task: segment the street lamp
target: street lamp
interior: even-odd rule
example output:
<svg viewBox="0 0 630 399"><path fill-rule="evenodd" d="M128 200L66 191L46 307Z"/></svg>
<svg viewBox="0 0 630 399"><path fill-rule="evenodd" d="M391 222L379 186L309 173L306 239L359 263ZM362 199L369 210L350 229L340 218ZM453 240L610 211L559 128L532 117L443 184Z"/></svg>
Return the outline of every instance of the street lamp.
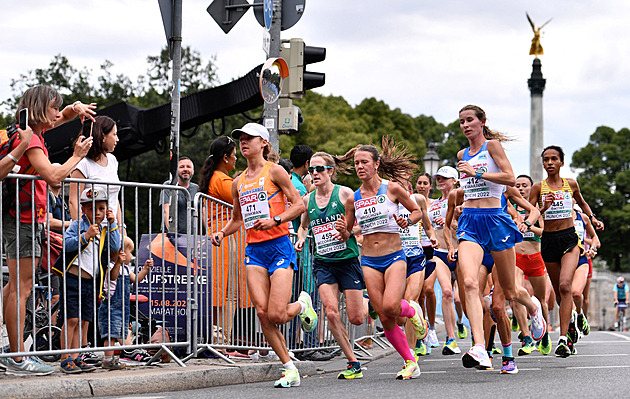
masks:
<svg viewBox="0 0 630 399"><path fill-rule="evenodd" d="M440 165L440 158L435 149L436 145L432 142L429 142L427 152L425 156L422 160L424 166L425 172L429 173L432 177L438 170Z"/></svg>

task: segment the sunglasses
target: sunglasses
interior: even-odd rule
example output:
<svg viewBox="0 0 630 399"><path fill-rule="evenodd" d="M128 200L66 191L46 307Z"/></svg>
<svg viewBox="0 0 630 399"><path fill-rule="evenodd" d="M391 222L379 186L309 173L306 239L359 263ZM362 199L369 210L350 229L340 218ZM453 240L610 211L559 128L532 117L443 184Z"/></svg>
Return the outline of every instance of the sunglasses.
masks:
<svg viewBox="0 0 630 399"><path fill-rule="evenodd" d="M308 172L311 174L315 171L319 172L317 173L322 173L326 170L328 169L332 169L332 167L330 166L326 166L318 165L316 166L311 166L308 168Z"/></svg>

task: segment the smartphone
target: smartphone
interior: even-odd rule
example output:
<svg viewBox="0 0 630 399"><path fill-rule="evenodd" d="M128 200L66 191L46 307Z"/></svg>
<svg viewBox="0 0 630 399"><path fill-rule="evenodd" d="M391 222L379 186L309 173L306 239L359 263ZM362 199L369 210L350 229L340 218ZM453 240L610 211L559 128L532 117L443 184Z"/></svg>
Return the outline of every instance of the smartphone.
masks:
<svg viewBox="0 0 630 399"><path fill-rule="evenodd" d="M88 118L85 118L83 123L82 132L83 136L86 137L86 138L91 136L92 134L92 126L93 128L92 120Z"/></svg>
<svg viewBox="0 0 630 399"><path fill-rule="evenodd" d="M28 126L28 108L25 108L19 111L19 129L24 130L26 130Z"/></svg>

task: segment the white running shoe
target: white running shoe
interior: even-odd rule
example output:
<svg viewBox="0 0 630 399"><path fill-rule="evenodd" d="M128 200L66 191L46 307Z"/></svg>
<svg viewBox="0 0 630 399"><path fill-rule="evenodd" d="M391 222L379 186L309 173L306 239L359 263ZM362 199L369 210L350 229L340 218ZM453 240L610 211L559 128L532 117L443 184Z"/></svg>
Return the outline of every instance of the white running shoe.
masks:
<svg viewBox="0 0 630 399"><path fill-rule="evenodd" d="M429 331L427 337L427 345L433 348L436 348L440 346L439 340L438 340L436 332L434 329L429 329Z"/></svg>
<svg viewBox="0 0 630 399"><path fill-rule="evenodd" d="M485 370L492 369L492 364L487 352L483 347L475 345L468 351L463 355L462 360L464 367L469 368L477 368L481 370Z"/></svg>
<svg viewBox="0 0 630 399"><path fill-rule="evenodd" d="M541 304L539 300L535 296L531 296L532 300L537 308L536 312L532 315L530 315L531 319L531 327L532 339L536 341L540 340L546 331L547 325L543 315Z"/></svg>

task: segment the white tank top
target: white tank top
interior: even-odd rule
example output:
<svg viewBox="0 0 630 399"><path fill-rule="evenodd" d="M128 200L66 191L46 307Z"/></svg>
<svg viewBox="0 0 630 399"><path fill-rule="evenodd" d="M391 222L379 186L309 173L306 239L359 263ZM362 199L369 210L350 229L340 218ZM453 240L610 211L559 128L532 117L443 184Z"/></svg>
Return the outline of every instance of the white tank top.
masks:
<svg viewBox="0 0 630 399"><path fill-rule="evenodd" d="M361 229L362 234L366 235L380 232L389 233L399 233L399 227L393 216L398 213L399 209L398 205L392 202L387 196L388 180L383 179L376 196L363 199L359 188L354 194L355 216L358 224Z"/></svg>
<svg viewBox="0 0 630 399"><path fill-rule="evenodd" d="M482 179L477 179L475 175L470 176L460 171L460 182L464 191L464 201L475 199L490 198L501 198L504 189L504 185L499 184ZM494 173L499 173L501 170L490 155L487 148L488 141L485 141L477 154L470 156L470 146L464 150L462 160L467 162L476 170L480 169L485 172Z"/></svg>

